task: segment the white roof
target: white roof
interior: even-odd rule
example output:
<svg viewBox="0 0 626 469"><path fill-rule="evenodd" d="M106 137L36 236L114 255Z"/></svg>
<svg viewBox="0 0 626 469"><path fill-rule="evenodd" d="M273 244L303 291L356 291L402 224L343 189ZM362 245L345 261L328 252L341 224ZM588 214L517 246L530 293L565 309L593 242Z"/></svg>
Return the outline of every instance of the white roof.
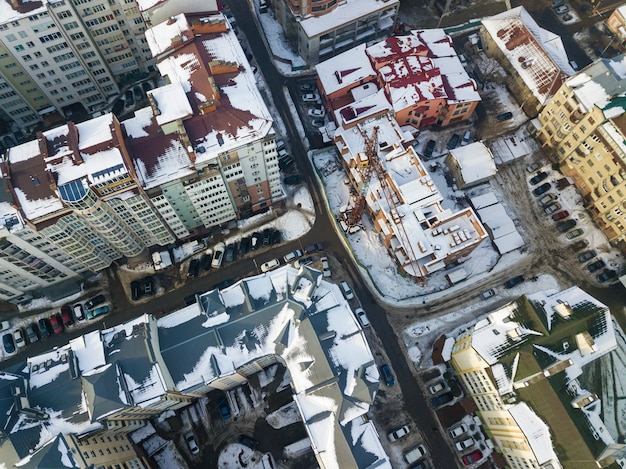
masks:
<svg viewBox="0 0 626 469"><path fill-rule="evenodd" d="M487 193L477 196L470 198L470 202L476 211L477 210L493 205L499 202L494 192L487 192Z"/></svg>
<svg viewBox="0 0 626 469"><path fill-rule="evenodd" d="M153 97L159 112L156 117L157 123L162 125L189 117L193 114L192 109L187 97L185 89L182 83L175 82L168 85L148 91L148 95Z"/></svg>
<svg viewBox="0 0 626 469"><path fill-rule="evenodd" d="M77 124L75 125L78 131L79 141L78 146L80 150L84 150L104 142L110 141L112 138L113 114L109 113Z"/></svg>
<svg viewBox="0 0 626 469"><path fill-rule="evenodd" d="M481 209L480 208L477 212L481 219L484 225L488 226L492 233L492 238L496 239L500 237L517 231L515 225L502 204L498 203Z"/></svg>
<svg viewBox="0 0 626 469"><path fill-rule="evenodd" d="M464 182L469 185L474 182L479 181L494 176L497 170L492 153L482 142L475 142L467 145L458 147L450 151L451 155L456 161L461 171Z"/></svg>
<svg viewBox="0 0 626 469"><path fill-rule="evenodd" d="M193 34L191 31L184 13L180 14L172 17L167 21L158 24L146 30L145 34L147 42L153 57L157 57L167 49L172 46L173 39L180 39L183 43L193 38Z"/></svg>
<svg viewBox="0 0 626 469"><path fill-rule="evenodd" d="M317 74L325 93L329 95L338 90L349 86L369 77L375 77L376 74L365 51L366 45L362 44L326 60L316 65Z"/></svg>
<svg viewBox="0 0 626 469"><path fill-rule="evenodd" d="M518 403L510 408L509 411L526 438L540 466L551 461L558 461L558 457L554 451L549 428L526 403Z"/></svg>
<svg viewBox="0 0 626 469"><path fill-rule="evenodd" d="M38 140L35 139L13 147L8 149L8 161L12 164L19 162L28 160L37 156L41 153Z"/></svg>
<svg viewBox="0 0 626 469"><path fill-rule="evenodd" d="M508 252L511 252L524 246L525 243L519 232L515 231L515 232L508 233L492 240L500 254L504 254Z"/></svg>

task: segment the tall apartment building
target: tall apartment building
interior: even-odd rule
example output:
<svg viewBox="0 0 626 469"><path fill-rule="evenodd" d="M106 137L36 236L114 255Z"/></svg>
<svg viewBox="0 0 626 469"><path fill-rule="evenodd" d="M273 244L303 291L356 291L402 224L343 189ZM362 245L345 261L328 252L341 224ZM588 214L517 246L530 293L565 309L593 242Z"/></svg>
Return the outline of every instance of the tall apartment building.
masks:
<svg viewBox="0 0 626 469"><path fill-rule="evenodd" d="M5 162L0 164L2 179L8 190L0 201L0 220L4 220L5 243L0 249L0 272L3 267L8 279L0 289L0 299L19 300L22 295L88 272L101 270L117 259L137 256L152 245L164 245L199 234L206 229L265 210L284 196L281 188L272 118L257 88L253 73L238 40L222 14L186 18L185 14L174 17L148 30L147 37L161 71L171 84L149 91L150 106L137 111L134 117L121 123L110 113L79 124L72 123L38 134L38 139L9 149Z"/></svg>
<svg viewBox="0 0 626 469"><path fill-rule="evenodd" d="M3 111L1 117L9 120L22 129L31 129L43 122L48 124L68 118L74 113L83 110L90 114L107 106L109 99L120 92L119 84L130 74L154 70L154 63L144 35L145 25L135 0L88 1L84 0L47 0L32 2L15 0L0 2L0 107Z"/></svg>
<svg viewBox="0 0 626 469"><path fill-rule="evenodd" d="M284 32L285 36L294 46L300 56L310 65L314 65L335 55L358 45L386 37L392 33L400 3L399 0L323 0L319 1L301 0L271 0L272 9Z"/></svg>
<svg viewBox="0 0 626 469"><path fill-rule="evenodd" d="M615 324L607 307L576 286L556 293L539 292L524 296L492 312L455 338L448 338L449 356L444 356L454 368L466 392L475 402L485 432L511 469L542 468L588 469L608 466L613 453L623 454L625 446L611 411L601 415L600 409L620 398L611 384L611 369L602 368L603 380L594 378L602 358L617 348Z"/></svg>
<svg viewBox="0 0 626 469"><path fill-rule="evenodd" d="M626 84L626 77L621 66L626 58L623 54L612 59L600 59L566 81L533 122L533 131L537 139L559 165L561 172L572 179L583 197L584 204L593 220L611 243L626 253L626 147L624 143L626 136L626 115L624 108L623 88Z"/></svg>

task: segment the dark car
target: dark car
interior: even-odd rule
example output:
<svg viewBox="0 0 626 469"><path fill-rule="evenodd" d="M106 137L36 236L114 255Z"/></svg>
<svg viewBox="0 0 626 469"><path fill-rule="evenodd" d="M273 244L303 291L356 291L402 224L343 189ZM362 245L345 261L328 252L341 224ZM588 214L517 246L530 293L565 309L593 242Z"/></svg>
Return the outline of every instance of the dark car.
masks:
<svg viewBox="0 0 626 469"><path fill-rule="evenodd" d="M430 402L432 407L436 408L448 403L451 402L454 398L453 394L450 392L446 392L442 394L431 398Z"/></svg>
<svg viewBox="0 0 626 469"><path fill-rule="evenodd" d="M607 281L616 277L616 272L612 270L608 269L605 269L604 271L596 276L597 281L602 283L603 282Z"/></svg>
<svg viewBox="0 0 626 469"><path fill-rule="evenodd" d="M426 145L424 151L424 157L427 158L433 157L432 156L436 146L436 141L434 140L429 140Z"/></svg>
<svg viewBox="0 0 626 469"><path fill-rule="evenodd" d="M312 257L308 256L297 260L294 262L294 266L295 268L299 268L303 266L308 265L313 263L313 261Z"/></svg>
<svg viewBox="0 0 626 469"><path fill-rule="evenodd" d="M201 256L200 261L200 266L201 270L205 271L210 269L211 268L212 256L205 253Z"/></svg>
<svg viewBox="0 0 626 469"><path fill-rule="evenodd" d="M153 88L151 82L147 81L146 82L142 82L141 85L144 91L145 94Z"/></svg>
<svg viewBox="0 0 626 469"><path fill-rule="evenodd" d="M252 250L256 250L261 246L262 234L258 232L254 232L251 237L251 248Z"/></svg>
<svg viewBox="0 0 626 469"><path fill-rule="evenodd" d="M550 183L545 183L540 186L536 188L532 191L533 195L537 197L545 193L552 188Z"/></svg>
<svg viewBox="0 0 626 469"><path fill-rule="evenodd" d="M523 283L525 279L522 275L518 275L518 276L512 278L508 280L504 283L504 286L509 289L514 287L519 284Z"/></svg>
<svg viewBox="0 0 626 469"><path fill-rule="evenodd" d="M105 302L106 299L104 295L99 295L89 300L85 303L85 308L87 309L91 309Z"/></svg>
<svg viewBox="0 0 626 469"><path fill-rule="evenodd" d="M384 364L380 367L381 373L382 375L386 385L389 386L393 386L395 383L395 379L393 373L392 373L390 368L388 364Z"/></svg>
<svg viewBox="0 0 626 469"><path fill-rule="evenodd" d="M590 272L594 272L605 267L606 265L604 261L600 259L590 264L586 267Z"/></svg>
<svg viewBox="0 0 626 469"><path fill-rule="evenodd" d="M587 262L589 260L595 257L597 254L595 250L588 250L581 253L578 257L578 261L581 263Z"/></svg>
<svg viewBox="0 0 626 469"><path fill-rule="evenodd" d="M314 84L310 83L303 83L301 84L300 85L300 90L303 92L311 92L315 90L316 88Z"/></svg>
<svg viewBox="0 0 626 469"><path fill-rule="evenodd" d="M3 335L3 345L4 349L7 354L11 354L15 353L16 349L15 344L13 337L14 336L10 333Z"/></svg>
<svg viewBox="0 0 626 469"><path fill-rule="evenodd" d="M450 150L454 149L457 147L461 137L457 134L453 134L449 141L447 145L447 148Z"/></svg>
<svg viewBox="0 0 626 469"><path fill-rule="evenodd" d="M290 156L287 157L279 161L278 165L281 170L289 167L294 164L294 161L292 157Z"/></svg>
<svg viewBox="0 0 626 469"><path fill-rule="evenodd" d="M571 229L576 226L577 223L576 220L570 219L563 222L561 222L556 225L559 232L563 233Z"/></svg>
<svg viewBox="0 0 626 469"><path fill-rule="evenodd" d="M302 179L301 175L297 174L295 175L291 175L284 178L284 183L288 185L296 185L301 183Z"/></svg>
<svg viewBox="0 0 626 469"><path fill-rule="evenodd" d="M254 451L257 449L259 442L247 436L243 435L239 435L238 440L239 443L249 448Z"/></svg>
<svg viewBox="0 0 626 469"><path fill-rule="evenodd" d="M134 104L134 100L133 93L131 89L128 89L125 94L125 105L129 107L133 105Z"/></svg>
<svg viewBox="0 0 626 469"><path fill-rule="evenodd" d="M552 215L552 220L556 221L561 220L568 217L569 216L569 212L566 210L562 210Z"/></svg>
<svg viewBox="0 0 626 469"><path fill-rule="evenodd" d="M71 309L68 305L64 305L61 309L61 316L64 327L66 327L70 326L74 324L74 318L73 318Z"/></svg>
<svg viewBox="0 0 626 469"><path fill-rule="evenodd" d="M467 454L463 455L462 460L465 465L469 465L473 463L478 461L483 458L483 454L481 450L477 449Z"/></svg>
<svg viewBox="0 0 626 469"><path fill-rule="evenodd" d="M530 183L531 185L535 185L544 180L548 177L548 173L543 171L539 172L535 176L530 179Z"/></svg>
<svg viewBox="0 0 626 469"><path fill-rule="evenodd" d="M154 280L152 276L148 276L143 279L143 289L145 294L148 295L153 295L155 292L155 285Z"/></svg>
<svg viewBox="0 0 626 469"><path fill-rule="evenodd" d="M499 121L503 121L508 120L513 118L513 113L509 111L509 112L502 113L497 115L496 118Z"/></svg>
<svg viewBox="0 0 626 469"><path fill-rule="evenodd" d="M282 240L282 235L280 230L277 229L273 231L272 238L272 244L279 244Z"/></svg>
<svg viewBox="0 0 626 469"><path fill-rule="evenodd" d="M132 281L130 285L131 293L131 298L133 301L137 301L141 296L142 292L141 291L141 285L139 281Z"/></svg>
<svg viewBox="0 0 626 469"><path fill-rule="evenodd" d="M235 280L231 279L226 279L222 281L213 285L212 289L216 289L220 290L228 287L229 286L234 284L235 282Z"/></svg>
<svg viewBox="0 0 626 469"><path fill-rule="evenodd" d="M265 246L270 245L272 237L273 231L273 229L269 228L267 228L263 230L262 235L262 244Z"/></svg>
<svg viewBox="0 0 626 469"><path fill-rule="evenodd" d="M228 404L226 400L222 400L224 401L221 401L219 406L220 412L220 414L224 420L226 420L230 419L231 415L231 413Z"/></svg>
<svg viewBox="0 0 626 469"><path fill-rule="evenodd" d="M575 252L577 252L589 246L589 241L584 239L582 240L577 241L570 246L570 249Z"/></svg>
<svg viewBox="0 0 626 469"><path fill-rule="evenodd" d="M51 334L51 327L49 321L45 318L40 318L38 322L38 326L39 334L43 340L43 338L48 338Z"/></svg>
<svg viewBox="0 0 626 469"><path fill-rule="evenodd" d="M39 337L37 333L37 327L33 324L27 324L25 328L25 334L29 344L31 344L38 341Z"/></svg>
<svg viewBox="0 0 626 469"><path fill-rule="evenodd" d="M250 247L250 238L248 237L243 237L240 242L239 247L239 256L241 257L243 256L249 251Z"/></svg>
<svg viewBox="0 0 626 469"><path fill-rule="evenodd" d="M236 247L234 243L229 243L226 247L225 254L224 258L225 262L231 262L234 260L235 256Z"/></svg>
<svg viewBox="0 0 626 469"><path fill-rule="evenodd" d="M315 243L317 244L312 244L305 247L304 250L304 254L310 254L317 251L321 250L324 248L323 244L319 243Z"/></svg>
<svg viewBox="0 0 626 469"><path fill-rule="evenodd" d="M200 267L200 263L198 259L192 259L189 264L187 273L188 277L196 277L199 273Z"/></svg>
<svg viewBox="0 0 626 469"><path fill-rule="evenodd" d="M55 314L50 317L50 322L53 334L57 334L62 333L64 329L63 325L62 320L59 313Z"/></svg>

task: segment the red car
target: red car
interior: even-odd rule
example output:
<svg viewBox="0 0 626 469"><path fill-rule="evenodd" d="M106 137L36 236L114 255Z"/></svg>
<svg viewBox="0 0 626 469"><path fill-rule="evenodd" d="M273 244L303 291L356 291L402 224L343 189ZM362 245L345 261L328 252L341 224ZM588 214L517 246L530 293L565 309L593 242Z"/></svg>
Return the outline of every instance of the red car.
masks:
<svg viewBox="0 0 626 469"><path fill-rule="evenodd" d="M462 457L462 460L465 465L469 465L480 460L483 456L482 452L478 449L476 449L470 453L466 454Z"/></svg>
<svg viewBox="0 0 626 469"><path fill-rule="evenodd" d="M569 216L569 212L566 210L562 210L552 215L552 219L555 221L557 221L565 218Z"/></svg>
<svg viewBox="0 0 626 469"><path fill-rule="evenodd" d="M68 305L64 305L61 309L61 314L63 325L66 327L70 326L74 324L74 320L71 309Z"/></svg>
<svg viewBox="0 0 626 469"><path fill-rule="evenodd" d="M61 315L57 313L57 314L52 315L50 318L50 323L52 327L53 333L56 334L63 332L64 328L62 322Z"/></svg>

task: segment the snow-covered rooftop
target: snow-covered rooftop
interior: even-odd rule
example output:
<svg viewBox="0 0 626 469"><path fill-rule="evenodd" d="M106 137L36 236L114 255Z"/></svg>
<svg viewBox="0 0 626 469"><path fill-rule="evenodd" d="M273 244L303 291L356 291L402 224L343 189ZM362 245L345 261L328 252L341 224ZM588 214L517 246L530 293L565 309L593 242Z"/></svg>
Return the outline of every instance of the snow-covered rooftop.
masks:
<svg viewBox="0 0 626 469"><path fill-rule="evenodd" d="M539 464L542 465L551 461L559 461L553 447L549 428L526 403L520 403L513 406L509 409L510 414L515 420L517 424L523 432Z"/></svg>
<svg viewBox="0 0 626 469"><path fill-rule="evenodd" d="M177 41L184 42L193 39L193 33L190 28L185 15L182 13L172 17L168 20L158 24L146 30L145 34L147 42L153 57L157 57L168 49L173 47L173 43Z"/></svg>
<svg viewBox="0 0 626 469"><path fill-rule="evenodd" d="M0 2L0 24L5 24L14 21L19 21L19 19L28 17L29 16L34 16L47 10L47 0L32 0L20 2L19 3L16 9L11 2L6 1Z"/></svg>
<svg viewBox="0 0 626 469"><path fill-rule="evenodd" d="M560 36L540 27L526 10L521 6L484 19L482 23L485 29L533 94L540 103L544 104L556 91L567 78L575 73L570 64Z"/></svg>
<svg viewBox="0 0 626 469"><path fill-rule="evenodd" d="M364 81L375 81L376 73L372 66L369 58L365 51L366 45L362 44L326 60L316 65L316 71L325 93L329 96L336 91Z"/></svg>
<svg viewBox="0 0 626 469"><path fill-rule="evenodd" d="M602 109L610 105L612 98L622 95L626 79L626 54L622 54L610 59L599 59L582 71L573 76L567 80L566 84L573 92L582 107L582 112L589 112L595 105Z"/></svg>
<svg viewBox="0 0 626 469"><path fill-rule="evenodd" d="M467 145L458 147L449 152L456 162L462 174L464 185L470 185L478 181L484 180L495 175L497 170L492 153L482 142L475 142Z"/></svg>

